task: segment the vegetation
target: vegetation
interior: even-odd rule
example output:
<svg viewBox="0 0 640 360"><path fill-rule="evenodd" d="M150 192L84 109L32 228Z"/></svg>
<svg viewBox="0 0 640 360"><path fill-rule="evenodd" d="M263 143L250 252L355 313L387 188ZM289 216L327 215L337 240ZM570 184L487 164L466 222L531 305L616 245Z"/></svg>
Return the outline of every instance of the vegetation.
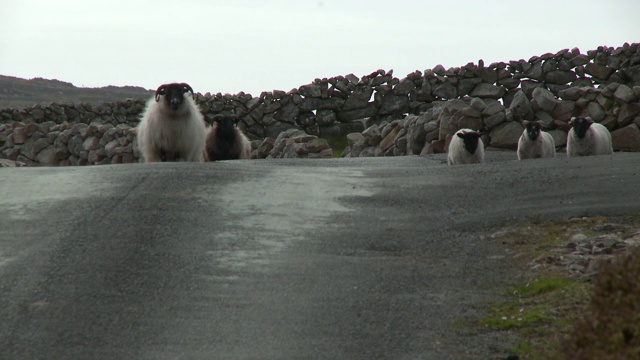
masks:
<svg viewBox="0 0 640 360"><path fill-rule="evenodd" d="M110 86L98 88L91 88L77 87L70 83L57 80L52 80L37 78L28 80L14 77L0 75L0 108L23 108L33 106L34 104L55 102L62 103L94 103L115 102L124 100L128 98L136 99L141 98L145 99L153 95L153 91L144 89L140 87L127 86L123 87Z"/></svg>
<svg viewBox="0 0 640 360"><path fill-rule="evenodd" d="M348 142L346 136L344 135L340 135L336 136L326 136L322 138L325 138L333 151L333 157L339 158L342 157L342 153L347 146L348 146Z"/></svg>
<svg viewBox="0 0 640 360"><path fill-rule="evenodd" d="M618 259L609 266L603 268L595 278L590 302L583 317L576 322L565 344L563 351L564 358L589 360L594 359L640 359L640 249L636 249L630 254Z"/></svg>
<svg viewBox="0 0 640 360"><path fill-rule="evenodd" d="M486 309L487 316L480 320L480 325L491 331L513 331L518 339L508 351L518 355L518 359L640 359L640 249L636 249L630 253L603 267L594 279L569 277L564 268L552 267L525 271L529 279L506 290L506 301L488 305ZM613 221L622 225L617 229L624 237L631 230L640 228L640 216L627 216L615 218L594 217L559 221L531 221L498 233L494 237L510 247L523 264L530 264L532 260L557 255L557 250L569 241L570 236L578 232L591 236L596 234L597 226Z"/></svg>

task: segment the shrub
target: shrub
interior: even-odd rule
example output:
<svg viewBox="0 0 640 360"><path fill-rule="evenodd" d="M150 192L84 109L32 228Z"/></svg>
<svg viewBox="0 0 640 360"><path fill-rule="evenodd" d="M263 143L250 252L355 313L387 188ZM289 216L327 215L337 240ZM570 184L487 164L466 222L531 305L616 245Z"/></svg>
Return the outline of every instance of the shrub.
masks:
<svg viewBox="0 0 640 360"><path fill-rule="evenodd" d="M635 249L629 255L619 258L603 267L595 278L591 301L582 319L577 321L565 345L564 351L566 359L640 359L640 249Z"/></svg>

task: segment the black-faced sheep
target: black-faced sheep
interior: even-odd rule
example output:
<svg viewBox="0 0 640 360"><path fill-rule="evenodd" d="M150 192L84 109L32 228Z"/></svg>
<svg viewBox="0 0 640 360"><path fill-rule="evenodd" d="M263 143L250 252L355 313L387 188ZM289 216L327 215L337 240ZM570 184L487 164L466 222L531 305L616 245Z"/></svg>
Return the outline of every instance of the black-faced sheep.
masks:
<svg viewBox="0 0 640 360"><path fill-rule="evenodd" d="M149 100L137 130L138 145L145 162L174 161L184 161L197 162L203 160L203 152L205 144L206 128L203 117L193 98L193 90L188 84L182 83L162 84L155 92L155 97ZM185 96L186 92L192 95Z"/></svg>
<svg viewBox="0 0 640 360"><path fill-rule="evenodd" d="M567 156L570 157L613 154L611 134L605 126L594 122L590 117L580 118L572 117L570 122L572 127L569 131L567 138Z"/></svg>
<svg viewBox="0 0 640 360"><path fill-rule="evenodd" d="M518 142L517 154L518 160L537 158L555 157L556 153L555 142L551 134L541 130L541 123L532 121L522 121L525 128Z"/></svg>
<svg viewBox="0 0 640 360"><path fill-rule="evenodd" d="M481 139L480 140L481 135L479 132L469 129L459 129L453 136L449 145L448 152L448 165L480 163L484 162L484 145Z"/></svg>
<svg viewBox="0 0 640 360"><path fill-rule="evenodd" d="M236 126L240 119L234 115L224 115L220 114L213 117L213 126L210 128L206 137L206 159L210 161L240 159L249 159L251 155L251 145L249 141L242 131Z"/></svg>

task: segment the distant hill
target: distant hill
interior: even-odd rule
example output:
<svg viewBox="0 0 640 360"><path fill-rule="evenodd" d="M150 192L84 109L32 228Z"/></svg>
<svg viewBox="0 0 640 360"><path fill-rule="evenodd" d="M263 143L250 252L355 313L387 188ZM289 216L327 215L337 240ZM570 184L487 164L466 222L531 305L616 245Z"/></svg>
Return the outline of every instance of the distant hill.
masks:
<svg viewBox="0 0 640 360"><path fill-rule="evenodd" d="M53 102L64 103L98 103L122 101L128 98L136 99L141 98L146 99L150 97L154 94L154 90L148 90L141 87L129 86L119 87L113 86L109 86L97 88L91 88L77 87L70 83L57 80L52 80L40 78L34 78L29 80L15 77L0 75L0 108L19 108L30 107L37 103L49 103Z"/></svg>

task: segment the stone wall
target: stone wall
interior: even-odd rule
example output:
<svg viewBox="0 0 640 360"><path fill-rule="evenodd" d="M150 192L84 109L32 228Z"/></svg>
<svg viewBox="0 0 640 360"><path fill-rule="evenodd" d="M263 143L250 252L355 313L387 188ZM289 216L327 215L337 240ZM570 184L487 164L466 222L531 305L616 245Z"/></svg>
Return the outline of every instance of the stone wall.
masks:
<svg viewBox="0 0 640 360"><path fill-rule="evenodd" d="M197 94L197 102L208 122L217 113L235 113L241 117L241 126L253 141L256 151L267 138L271 142L287 129L301 129L307 134L321 137L340 136L393 122L408 114L415 115L431 112L446 100L456 99L446 112L456 117L454 108L473 109L464 111L464 120L457 119L455 126L470 124L492 133L494 139L499 132L515 133L517 120L524 118L540 119L549 123L550 129L564 129L569 112L597 114L597 121L608 122L611 131L637 122L640 75L640 44L625 44L619 48L601 47L583 54L576 48L515 61L493 63L485 67L483 60L460 67L445 69L441 66L412 73L401 79L394 77L392 71L380 70L360 78L352 74L316 80L291 91L264 92L255 98L249 94ZM145 100L127 100L122 102L97 105L79 104L61 104L39 105L21 110L11 109L0 110L0 157L11 159L21 158L29 163L58 164L93 164L137 161L134 128L144 107ZM450 122L439 121L438 141L442 142L454 127ZM530 102L531 110L508 111L515 100L519 105L524 97ZM605 93L610 86L623 89L618 96L626 105ZM585 88L595 91L588 94L573 94ZM622 111L624 122L619 120ZM545 99L540 105L537 99Z"/></svg>
<svg viewBox="0 0 640 360"><path fill-rule="evenodd" d="M614 151L640 151L640 86L630 87L624 84L612 83L599 89L591 87L573 87L559 91L559 100L547 89L540 87L533 90L529 99L523 91L518 91L507 108L497 100L468 97L446 101L433 102L431 108L419 115L409 115L405 118L373 125L361 133L356 132L347 135L348 147L343 151L343 157L392 156L445 152L452 135L460 128L469 128L483 132L483 143L490 148L515 150L519 139L524 129L519 120L539 120L544 124L543 128L553 136L558 149L563 150L566 144L567 133L570 128L569 121L572 116L590 116L596 121L604 125L611 131Z"/></svg>

